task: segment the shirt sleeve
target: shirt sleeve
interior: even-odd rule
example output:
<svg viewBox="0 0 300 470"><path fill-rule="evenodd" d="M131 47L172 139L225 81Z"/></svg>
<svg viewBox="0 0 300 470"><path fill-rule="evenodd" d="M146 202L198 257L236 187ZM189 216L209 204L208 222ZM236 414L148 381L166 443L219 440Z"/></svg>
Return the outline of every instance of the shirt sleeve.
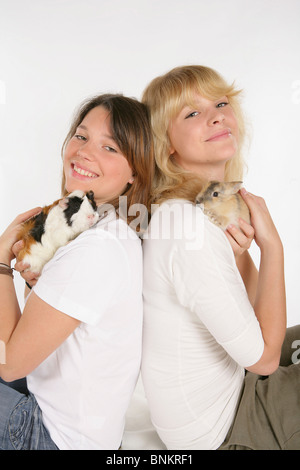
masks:
<svg viewBox="0 0 300 470"><path fill-rule="evenodd" d="M87 324L95 324L108 309L118 302L120 298L124 293L130 281L130 270L126 252L117 239L104 232L100 235L91 230L91 233L84 233L64 247L60 248L52 259L45 266L38 282L34 288L34 292L43 300L56 309Z"/></svg>
<svg viewBox="0 0 300 470"><path fill-rule="evenodd" d="M217 341L237 363L244 367L249 367L259 360L263 352L264 344L259 323L248 298L246 290L235 262L234 255L230 244L222 230L210 222L200 209L194 206L191 216L202 219L202 223L196 224L198 231L194 231L191 237L191 231L188 239L184 236L174 241L175 245L172 263L173 281L177 296L181 304L195 313ZM190 218L185 216L184 225L192 226Z"/></svg>

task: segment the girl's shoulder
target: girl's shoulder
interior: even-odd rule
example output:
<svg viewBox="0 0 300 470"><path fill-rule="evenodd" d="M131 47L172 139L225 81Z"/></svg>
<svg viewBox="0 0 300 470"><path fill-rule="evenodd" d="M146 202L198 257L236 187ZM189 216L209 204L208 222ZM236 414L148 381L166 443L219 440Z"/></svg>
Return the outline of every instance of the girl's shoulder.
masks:
<svg viewBox="0 0 300 470"><path fill-rule="evenodd" d="M194 204L187 200L181 199L170 199L161 204L151 208L151 218L149 226L144 236L144 240L150 239L177 240L189 239L197 233L199 234L203 233L204 215L202 210Z"/></svg>
<svg viewBox="0 0 300 470"><path fill-rule="evenodd" d="M187 200L181 199L170 199L157 206L151 215L150 223L147 231L144 236L144 240L167 240L171 241L172 245L188 247L191 249L198 249L209 245L213 246L216 251L220 250L227 252L231 258L232 252L230 244L225 234L221 228L212 223L202 210L201 205L197 205Z"/></svg>
<svg viewBox="0 0 300 470"><path fill-rule="evenodd" d="M159 223L159 221L164 220L165 222L169 221L171 225L175 223L179 224L183 224L189 223L193 220L204 219L204 214L201 207L187 200L183 199L172 199L165 201L159 205L152 205L151 210L151 217L150 224Z"/></svg>

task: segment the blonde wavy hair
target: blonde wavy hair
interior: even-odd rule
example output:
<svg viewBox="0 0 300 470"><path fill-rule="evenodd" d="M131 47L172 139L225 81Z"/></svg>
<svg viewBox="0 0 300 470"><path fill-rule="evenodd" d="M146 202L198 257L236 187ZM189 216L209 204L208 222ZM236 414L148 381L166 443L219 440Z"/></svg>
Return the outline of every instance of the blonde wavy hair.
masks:
<svg viewBox="0 0 300 470"><path fill-rule="evenodd" d="M245 136L245 123L240 104L239 96L242 91L236 89L234 84L228 85L222 76L214 70L208 67L197 65L176 67L167 73L152 80L143 93L142 101L150 108L151 122L154 138L154 143L156 166L151 195L151 202L160 203L167 199L174 198L181 198L194 201L195 196L205 181L198 176L181 168L170 154L170 143L168 133L168 129L170 122L181 110L184 106L189 105L193 106L195 92L208 99L213 100L226 96L235 114L238 123L239 133L239 140L237 152L231 160L226 163L225 172L225 181L242 180L244 169L244 161L241 153Z"/></svg>

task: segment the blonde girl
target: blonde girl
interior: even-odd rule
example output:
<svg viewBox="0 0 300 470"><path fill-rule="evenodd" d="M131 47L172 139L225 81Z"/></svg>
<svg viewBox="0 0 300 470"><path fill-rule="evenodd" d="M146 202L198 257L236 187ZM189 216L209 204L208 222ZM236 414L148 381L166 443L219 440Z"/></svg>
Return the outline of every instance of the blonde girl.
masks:
<svg viewBox="0 0 300 470"><path fill-rule="evenodd" d="M153 423L167 449L298 449L300 424L299 399L300 367L292 363L291 355L280 356L286 329L286 310L282 243L263 199L255 196L243 189L241 193L251 212L251 225L240 219L240 228L230 225L225 233L209 221L194 203L195 196L203 183L208 180L225 181L242 180L244 166L242 152L245 135L245 127L239 100L239 91L232 85L228 85L218 73L210 68L201 66L185 66L176 68L152 81L145 90L143 100L150 108L155 147L156 169L151 200L160 206L152 217L147 236L144 241L144 325L142 375ZM260 270L257 271L247 251L254 237L261 252ZM300 332L298 327L289 332L288 348ZM282 396L283 388L289 395Z"/></svg>

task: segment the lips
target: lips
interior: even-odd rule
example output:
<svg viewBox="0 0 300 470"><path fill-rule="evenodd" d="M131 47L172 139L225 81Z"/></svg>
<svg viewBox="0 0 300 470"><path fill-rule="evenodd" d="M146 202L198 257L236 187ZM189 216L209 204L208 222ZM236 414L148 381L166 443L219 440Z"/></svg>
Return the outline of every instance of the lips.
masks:
<svg viewBox="0 0 300 470"><path fill-rule="evenodd" d="M81 167L74 163L71 165L74 173L81 176L89 178L95 178L99 176L99 175L95 173Z"/></svg>
<svg viewBox="0 0 300 470"><path fill-rule="evenodd" d="M231 133L231 129L227 128L229 129L224 129L214 134L206 140L207 142L211 141L215 141L230 137L232 135Z"/></svg>

